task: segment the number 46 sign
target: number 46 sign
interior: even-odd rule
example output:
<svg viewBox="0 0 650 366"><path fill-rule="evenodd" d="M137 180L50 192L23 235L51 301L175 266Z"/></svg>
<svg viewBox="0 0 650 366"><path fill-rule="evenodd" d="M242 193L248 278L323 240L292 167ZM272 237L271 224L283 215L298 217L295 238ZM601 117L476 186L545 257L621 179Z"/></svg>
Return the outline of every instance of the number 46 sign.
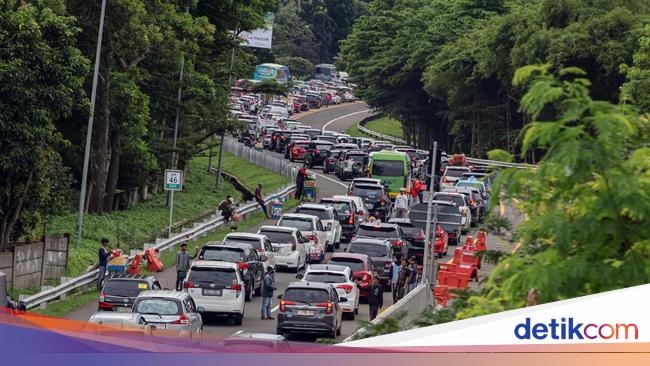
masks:
<svg viewBox="0 0 650 366"><path fill-rule="evenodd" d="M179 191L182 189L183 177L183 170L173 170L167 169L165 171L164 190L175 191Z"/></svg>

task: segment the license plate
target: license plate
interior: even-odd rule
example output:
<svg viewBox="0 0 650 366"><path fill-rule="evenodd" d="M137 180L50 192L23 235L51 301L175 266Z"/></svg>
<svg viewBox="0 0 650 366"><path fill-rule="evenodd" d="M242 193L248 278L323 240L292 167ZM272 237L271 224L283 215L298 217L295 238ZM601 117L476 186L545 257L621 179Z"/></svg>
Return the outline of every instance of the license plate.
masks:
<svg viewBox="0 0 650 366"><path fill-rule="evenodd" d="M297 310L296 314L300 316L312 316L314 315L314 311L308 310Z"/></svg>
<svg viewBox="0 0 650 366"><path fill-rule="evenodd" d="M210 296L222 296L222 290L220 289L203 289L203 295Z"/></svg>
<svg viewBox="0 0 650 366"><path fill-rule="evenodd" d="M160 329L162 330L166 329L166 323L150 323L148 324L152 325L156 327L156 329Z"/></svg>
<svg viewBox="0 0 650 366"><path fill-rule="evenodd" d="M132 311L131 307L114 307L114 309L116 312L123 313L131 313Z"/></svg>

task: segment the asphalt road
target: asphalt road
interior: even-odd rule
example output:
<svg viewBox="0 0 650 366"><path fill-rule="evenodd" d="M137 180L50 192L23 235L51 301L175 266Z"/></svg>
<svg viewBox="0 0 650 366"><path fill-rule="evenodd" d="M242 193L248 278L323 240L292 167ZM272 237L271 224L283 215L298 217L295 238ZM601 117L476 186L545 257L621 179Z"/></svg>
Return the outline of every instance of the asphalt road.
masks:
<svg viewBox="0 0 650 366"><path fill-rule="evenodd" d="M312 127L342 132L362 119L372 114L364 103L354 103L331 107L327 109L307 113L294 118ZM275 333L276 325L274 320L260 320L261 297L254 297L252 301L245 304L245 315L242 326L235 326L228 318L204 318L204 332L226 337L240 330L247 332ZM337 194L344 194L347 190L347 184L340 181L333 175L324 175L321 170L311 170L317 175L318 197L325 197ZM362 303L359 307L359 312L355 320L344 320L341 336L337 337L339 341L354 333L359 327L358 320L369 320L368 305ZM66 319L85 321L96 311L96 303L92 303L69 314ZM174 268L169 268L155 275L164 288L174 288L176 273ZM296 274L279 272L275 276L277 288L281 289L275 293L280 293L291 281L295 280ZM506 249L492 237L488 236L488 248ZM386 292L384 298L384 309L392 304L391 293ZM447 261L453 256L454 247L450 247L448 255L440 260ZM273 314L277 313L278 300L274 297L272 306ZM293 339L299 341L314 341L315 338L298 337ZM271 225L276 222L272 220L266 220L262 225ZM481 271L483 275L492 268L484 267ZM343 251L347 245L342 244L339 251ZM281 154L270 153L278 157L282 158ZM249 231L255 232L258 228L254 228ZM190 252L192 252L192 246L190 242Z"/></svg>

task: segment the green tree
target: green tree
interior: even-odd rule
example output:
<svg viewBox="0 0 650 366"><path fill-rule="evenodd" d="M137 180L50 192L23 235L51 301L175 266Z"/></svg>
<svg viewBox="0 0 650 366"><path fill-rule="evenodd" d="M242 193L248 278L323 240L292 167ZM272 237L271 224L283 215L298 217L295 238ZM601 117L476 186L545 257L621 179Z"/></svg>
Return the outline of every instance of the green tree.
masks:
<svg viewBox="0 0 650 366"><path fill-rule="evenodd" d="M0 92L0 175L2 181L0 185L0 251L4 250L9 242L18 238L32 228L36 221L32 219L37 210L54 211L59 207L69 178L65 169L61 167L57 148L65 142L54 127L53 121L67 116L75 105L83 100L83 76L88 69L88 62L76 47L75 36L79 31L74 18L65 15L65 8L62 1L50 0L29 2L17 1L4 1L0 6Z"/></svg>

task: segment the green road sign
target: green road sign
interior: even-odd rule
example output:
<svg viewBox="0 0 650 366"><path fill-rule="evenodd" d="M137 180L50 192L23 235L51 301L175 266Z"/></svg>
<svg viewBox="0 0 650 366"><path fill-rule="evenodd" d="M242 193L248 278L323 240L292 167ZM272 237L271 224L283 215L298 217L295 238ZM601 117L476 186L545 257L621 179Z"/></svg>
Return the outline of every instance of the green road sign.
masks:
<svg viewBox="0 0 650 366"><path fill-rule="evenodd" d="M179 170L173 170L167 169L165 171L164 190L174 191L178 191L182 190L183 176L183 171Z"/></svg>

